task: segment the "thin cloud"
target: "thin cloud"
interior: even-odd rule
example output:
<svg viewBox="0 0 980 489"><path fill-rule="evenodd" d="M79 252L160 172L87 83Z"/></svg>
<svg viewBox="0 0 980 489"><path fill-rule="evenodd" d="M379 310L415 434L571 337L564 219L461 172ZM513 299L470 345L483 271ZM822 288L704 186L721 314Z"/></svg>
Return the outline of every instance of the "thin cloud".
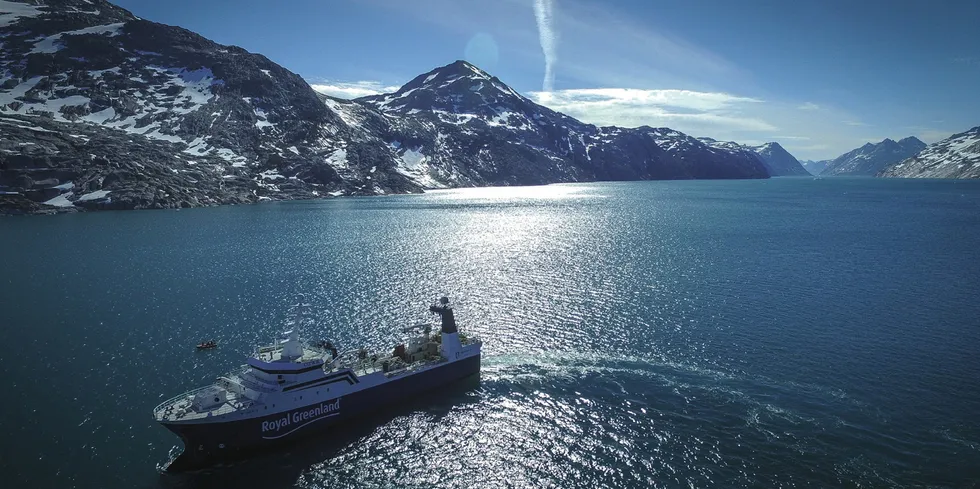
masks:
<svg viewBox="0 0 980 489"><path fill-rule="evenodd" d="M825 144L796 145L791 144L785 144L783 148L792 153L805 153L819 151L823 151L829 149L829 146Z"/></svg>
<svg viewBox="0 0 980 489"><path fill-rule="evenodd" d="M310 86L319 93L345 99L351 99L360 97L385 93L390 93L398 90L399 86L388 86L376 81L366 81L344 82L327 81L322 83L311 83Z"/></svg>
<svg viewBox="0 0 980 489"><path fill-rule="evenodd" d="M554 68L557 61L556 49L557 45L557 35L554 28L554 5L553 0L535 0L534 7L535 17L539 35L539 41L545 60L545 73L542 85L543 91L549 92L553 90L554 82Z"/></svg>
<svg viewBox="0 0 980 489"><path fill-rule="evenodd" d="M805 102L797 107L799 110L812 111L820 110L821 107L817 104L810 102Z"/></svg>
<svg viewBox="0 0 980 489"><path fill-rule="evenodd" d="M536 14L536 0L506 0L491 2L461 2L457 0L421 0L409 2L365 0L374 6L465 39L477 32L492 32L498 44L500 57L515 71L499 73L520 92L540 103L590 123L631 126L646 125L668 126L694 136L705 136L724 141L749 142L782 141L799 144L793 154L799 158L819 160L834 157L856 147L853 137L862 128L841 123L846 120L860 121L862 116L834 104L834 96L821 97L819 103L808 100L812 95L797 99L768 98L762 103L734 99L720 107L704 100L679 102L673 96L671 104L638 101L631 105L618 97L605 105L580 103L563 99L561 91L549 97L544 91L526 93L528 86L512 73L540 67L545 49L560 50L561 88L594 87L683 88L695 93L757 93L758 78L752 72L671 29L671 24L642 21L611 2L587 2L583 0L552 0L550 27L559 37L542 39L537 15L528 15L529 8ZM784 131L789 137L807 135L811 141L786 139L778 136ZM407 78L432 67L421 65L417 71L399 75ZM553 58L549 79L556 74L558 62ZM531 88L539 90L545 85L531 79ZM975 54L967 52L949 54L948 63L956 56ZM813 108L807 104L819 105L819 110L801 111L801 107ZM933 122L931 127L946 127Z"/></svg>
<svg viewBox="0 0 980 489"><path fill-rule="evenodd" d="M773 131L778 129L767 122L741 113L741 108L746 105L763 103L758 99L722 93L681 90L651 90L612 88L595 89L576 89L547 92L531 92L527 95L538 103L581 120L599 125L614 125L627 127L650 126L666 126L697 135L716 132L720 129L727 131Z"/></svg>
<svg viewBox="0 0 980 489"><path fill-rule="evenodd" d="M750 74L719 55L691 42L661 26L648 25L609 2L588 2L581 0L545 0L540 9L537 0L509 0L486 2L463 2L456 0L420 0L408 2L396 2L381 0L365 0L374 6L467 38L475 32L492 31L499 46L501 59L521 65L539 62L542 55L551 56L551 70L544 78L549 84L557 73L560 41L562 82L584 86L633 86L637 87L678 86L702 90L713 90L718 79L734 82L750 78ZM538 11L545 15L550 20L542 25L538 23ZM536 15L527 15L529 6Z"/></svg>
<svg viewBox="0 0 980 489"><path fill-rule="evenodd" d="M658 86L677 86L713 92L719 80L724 80L730 85L736 85L752 76L725 58L698 45L671 31L668 25L640 21L633 15L616 7L613 2L589 2L568 0L563 2L560 10L554 13L562 28L562 51L565 55L562 62L563 81L579 81L591 86L630 86L654 88Z"/></svg>
<svg viewBox="0 0 980 489"><path fill-rule="evenodd" d="M863 122L851 120L844 120L846 121L841 121L845 124L851 126L857 126L861 127L865 126L869 126L869 124Z"/></svg>
<svg viewBox="0 0 980 489"><path fill-rule="evenodd" d="M634 105L654 105L696 110L719 110L741 103L763 103L760 99L732 95L726 93L671 89L594 88L596 89L572 89L555 91L550 94L546 94L542 92L528 92L533 99L547 99L550 103L561 104L581 103L594 106L623 104Z"/></svg>

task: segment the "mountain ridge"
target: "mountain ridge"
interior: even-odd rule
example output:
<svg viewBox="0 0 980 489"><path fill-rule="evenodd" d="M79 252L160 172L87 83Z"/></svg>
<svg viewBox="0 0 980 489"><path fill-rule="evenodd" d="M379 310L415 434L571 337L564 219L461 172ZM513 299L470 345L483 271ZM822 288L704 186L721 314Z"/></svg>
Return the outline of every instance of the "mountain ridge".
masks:
<svg viewBox="0 0 980 489"><path fill-rule="evenodd" d="M799 161L777 142L770 142L759 145L745 145L730 141L719 141L709 137L700 137L699 140L710 146L734 152L743 151L748 151L757 156L766 167L771 176L800 176L809 174Z"/></svg>
<svg viewBox="0 0 980 489"><path fill-rule="evenodd" d="M580 181L695 178L768 178L766 166L742 153L719 150L669 128L596 127L536 104L486 72L461 59L418 76L394 93L346 101L317 94L302 78L265 57L234 46L221 45L185 29L144 20L104 0L51 0L38 3L10 2L13 13L0 14L0 31L4 44L0 62L0 207L27 212L84 209L170 208L335 196L420 192L425 188L489 185L517 185Z"/></svg>
<svg viewBox="0 0 980 489"><path fill-rule="evenodd" d="M878 143L869 142L860 147L843 154L830 161L820 175L839 175L874 176L886 168L914 155L926 147L925 143L914 137L910 136L897 141L887 138Z"/></svg>

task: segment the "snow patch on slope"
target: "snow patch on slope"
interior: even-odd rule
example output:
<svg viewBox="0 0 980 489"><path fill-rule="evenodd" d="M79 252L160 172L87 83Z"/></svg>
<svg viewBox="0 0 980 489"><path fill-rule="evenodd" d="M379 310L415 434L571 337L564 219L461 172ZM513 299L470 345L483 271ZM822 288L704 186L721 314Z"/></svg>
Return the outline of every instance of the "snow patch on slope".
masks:
<svg viewBox="0 0 980 489"><path fill-rule="evenodd" d="M41 14L40 9L36 6L23 3L0 0L0 28L6 27L15 22L21 18L26 18L35 17Z"/></svg>
<svg viewBox="0 0 980 489"><path fill-rule="evenodd" d="M223 84L222 80L216 79L210 69L204 68L192 70L154 66L144 68L165 76L167 80L149 90L136 88L126 90L125 94L135 100L136 113L122 118L114 108L109 107L89 114L66 117L62 110L67 107L82 107L91 105L91 99L83 95L58 96L59 93L76 88L57 81L51 90L42 92L35 90L36 86L44 77L34 77L20 83L8 91L0 90L0 112L30 115L48 111L54 120L60 122L93 123L145 136L152 139L174 142L184 142L180 137L162 132L160 128L167 119L197 111L216 97L210 87ZM88 72L95 78L102 77L104 73L120 73L118 68ZM121 23L76 31L109 32L108 27L122 25ZM156 120L151 124L138 127L141 119L152 113ZM176 95L168 94L175 86L181 89ZM48 79L67 80L69 76L57 77L53 76ZM21 106L15 109L9 105L18 101ZM33 91L29 100L16 100L26 98L27 92ZM271 125L267 122L258 126Z"/></svg>
<svg viewBox="0 0 980 489"><path fill-rule="evenodd" d="M100 190L92 192L83 195L78 198L77 201L89 201L101 199L106 197L110 192L106 190Z"/></svg>
<svg viewBox="0 0 980 489"><path fill-rule="evenodd" d="M67 193L59 195L42 203L47 205L59 207L73 207L74 205L70 200L69 202L68 197L73 195L72 191Z"/></svg>
<svg viewBox="0 0 980 489"><path fill-rule="evenodd" d="M349 168L346 149L340 148L331 153L326 159L326 163L336 170L349 170Z"/></svg>
<svg viewBox="0 0 980 489"><path fill-rule="evenodd" d="M47 37L36 43L30 53L55 53L64 46L61 44L62 36L67 35L92 35L97 34L101 35L106 34L110 37L119 35L121 30L125 23L116 23L106 25L94 26L76 30L64 32Z"/></svg>
<svg viewBox="0 0 980 489"><path fill-rule="evenodd" d="M907 159L883 171L881 176L924 178L980 178L980 126L967 132L954 135L946 139L928 146L915 156Z"/></svg>
<svg viewBox="0 0 980 489"><path fill-rule="evenodd" d="M360 123L352 104L338 102L332 99L326 99L325 104L328 108L339 116L343 122L349 126L355 126Z"/></svg>
<svg viewBox="0 0 980 489"><path fill-rule="evenodd" d="M409 178L424 188L446 188L447 185L436 180L430 173L429 158L421 152L421 147L412 149L408 148L404 148L399 157L395 170L399 173ZM401 143L396 141L388 144L397 153L402 147Z"/></svg>

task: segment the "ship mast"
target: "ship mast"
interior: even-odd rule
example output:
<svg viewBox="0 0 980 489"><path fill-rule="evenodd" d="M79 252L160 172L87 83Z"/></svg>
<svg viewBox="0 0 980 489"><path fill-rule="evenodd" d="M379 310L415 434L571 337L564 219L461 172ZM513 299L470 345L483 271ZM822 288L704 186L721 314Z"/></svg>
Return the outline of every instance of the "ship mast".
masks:
<svg viewBox="0 0 980 489"><path fill-rule="evenodd" d="M438 303L430 306L430 311L441 316L441 345L443 356L449 360L455 360L458 356L462 346L458 336L458 332L452 308L449 303L449 298L444 296L440 298Z"/></svg>

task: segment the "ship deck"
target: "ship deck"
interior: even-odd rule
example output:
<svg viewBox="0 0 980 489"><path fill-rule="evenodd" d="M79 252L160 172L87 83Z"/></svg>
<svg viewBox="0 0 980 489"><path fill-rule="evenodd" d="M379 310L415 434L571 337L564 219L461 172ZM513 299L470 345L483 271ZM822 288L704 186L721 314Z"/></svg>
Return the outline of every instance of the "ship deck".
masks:
<svg viewBox="0 0 980 489"><path fill-rule="evenodd" d="M293 383L289 382L279 385L271 385L248 376L249 367L245 364L240 371L231 373L219 379L216 383L185 392L161 403L153 410L157 422L184 422L225 415L249 408L262 402L251 399L231 390L222 388L222 382L228 380L259 393L261 400L266 395L275 395ZM328 374L349 369L358 377L381 372L389 379L410 374L420 369L449 361L440 355L429 355L414 362L402 363L395 368L385 372L381 365L383 360L396 360L396 356L373 359L361 359L345 355L341 355L333 361L324 364L324 372ZM225 399L222 403L200 410L193 409L193 400L195 395L217 387L224 390ZM327 351L313 347L307 347L308 351L304 358L323 358ZM264 351L260 349L257 353L259 358L265 361L276 360L276 351L271 349ZM474 338L463 338L461 342L464 345L480 342Z"/></svg>
<svg viewBox="0 0 980 489"><path fill-rule="evenodd" d="M282 348L278 346L266 346L257 349L254 356L259 360L270 363L280 361L284 361L282 357ZM324 349L310 345L304 345L303 355L299 358L287 360L293 362L298 362L302 363L325 358L328 352Z"/></svg>
<svg viewBox="0 0 980 489"><path fill-rule="evenodd" d="M221 416L251 407L254 402L233 392L228 392L225 402L213 408L202 411L197 411L192 408L192 399L196 394L215 388L214 384L183 393L160 404L154 410L154 416L158 422L171 422L188 421L216 416Z"/></svg>

